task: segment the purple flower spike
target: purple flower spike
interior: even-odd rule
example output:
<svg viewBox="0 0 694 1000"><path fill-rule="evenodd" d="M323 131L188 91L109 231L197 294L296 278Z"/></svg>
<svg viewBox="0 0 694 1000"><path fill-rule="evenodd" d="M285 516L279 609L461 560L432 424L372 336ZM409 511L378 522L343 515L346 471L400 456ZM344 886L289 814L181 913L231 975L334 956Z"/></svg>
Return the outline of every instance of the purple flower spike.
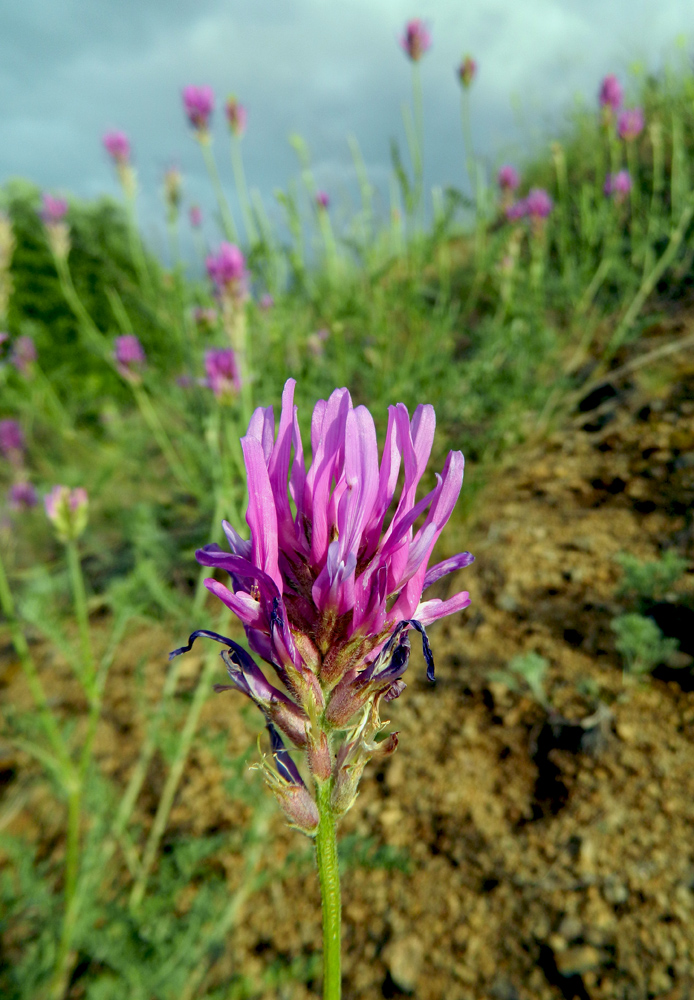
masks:
<svg viewBox="0 0 694 1000"><path fill-rule="evenodd" d="M37 359L37 351L33 340L29 335L24 335L17 338L14 343L11 357L11 361L15 368L25 377L31 375L31 367Z"/></svg>
<svg viewBox="0 0 694 1000"><path fill-rule="evenodd" d="M225 113L228 124L233 135L240 138L245 133L247 121L247 110L234 96L230 96L227 100L225 106Z"/></svg>
<svg viewBox="0 0 694 1000"><path fill-rule="evenodd" d="M68 209L68 204L66 200L61 198L56 198L45 192L42 197L42 205L41 218L45 225L54 225L62 221L66 216Z"/></svg>
<svg viewBox="0 0 694 1000"><path fill-rule="evenodd" d="M207 377L205 383L219 400L229 401L234 399L238 396L241 386L240 377L234 353L231 348L212 348L205 353L205 369Z"/></svg>
<svg viewBox="0 0 694 1000"><path fill-rule="evenodd" d="M514 191L518 188L520 181L520 176L516 168L512 165L506 164L499 169L497 176L497 180L499 187L502 191Z"/></svg>
<svg viewBox="0 0 694 1000"><path fill-rule="evenodd" d="M195 205L192 205L189 210L189 219L191 227L198 230L202 224L202 212L199 206Z"/></svg>
<svg viewBox="0 0 694 1000"><path fill-rule="evenodd" d="M297 749L305 751L307 767L316 782L332 781L332 806L338 816L350 809L364 765L374 755L388 755L397 749L397 733L379 741L379 704L396 699L406 687L403 679L410 657L410 629L420 632L429 680L434 680L434 664L425 626L468 607L468 592L426 599L424 590L473 561L465 552L427 568L435 545L453 511L463 482L464 459L459 451L450 452L433 488L418 501L417 494L434 443L435 415L431 405L419 405L411 417L403 403L391 407L381 457L373 418L365 406L354 407L347 389L338 389L315 405L311 422L311 460L307 467L294 399L294 379L286 382L277 428L272 407L256 409L241 443L248 479L247 539L223 521L229 552L210 544L196 553L199 562L227 575L227 583L211 577L204 583L244 625L249 647L271 667L288 694L270 684L248 653L231 641L210 633L193 633L183 653L198 634L226 644L223 655L233 686L251 698ZM292 824L312 835L317 821L314 800L276 734L270 734L276 767L266 769L266 779Z"/></svg>
<svg viewBox="0 0 694 1000"><path fill-rule="evenodd" d="M214 108L214 92L210 86L200 86L188 85L183 90L182 95L185 112L191 125L199 133L207 133L209 126L209 121Z"/></svg>
<svg viewBox="0 0 694 1000"><path fill-rule="evenodd" d="M316 194L315 198L317 207L321 210L327 210L329 206L330 202L329 195L325 191L319 190Z"/></svg>
<svg viewBox="0 0 694 1000"><path fill-rule="evenodd" d="M614 113L618 111L622 104L623 98L623 91L618 79L615 74L608 74L602 81L599 93L599 101L600 105L603 109L607 109Z"/></svg>
<svg viewBox="0 0 694 1000"><path fill-rule="evenodd" d="M553 208L553 201L545 189L535 188L530 191L525 200L525 214L529 216L533 219L543 219L549 216Z"/></svg>
<svg viewBox="0 0 694 1000"><path fill-rule="evenodd" d="M103 138L103 145L106 151L116 165L122 166L129 162L130 154L130 143L128 137L124 132L117 130L113 130L106 133Z"/></svg>
<svg viewBox="0 0 694 1000"><path fill-rule="evenodd" d="M423 20L415 18L406 23L405 32L400 41L400 45L412 62L418 62L431 46L431 35Z"/></svg>
<svg viewBox="0 0 694 1000"><path fill-rule="evenodd" d="M606 179L604 187L604 194L608 197L612 196L617 203L622 203L631 191L632 183L631 177L628 170L624 169L615 174L609 174Z"/></svg>
<svg viewBox="0 0 694 1000"><path fill-rule="evenodd" d="M138 337L132 334L115 337L113 356L116 366L122 377L130 380L139 379L141 370L146 363L146 355Z"/></svg>
<svg viewBox="0 0 694 1000"><path fill-rule="evenodd" d="M38 502L38 498L34 486L28 482L17 482L12 485L9 491L8 498L8 504L10 508L15 511L20 511L29 509L36 506Z"/></svg>
<svg viewBox="0 0 694 1000"><path fill-rule="evenodd" d="M457 76L464 89L469 89L477 73L477 63L471 56L466 55L460 64L457 70Z"/></svg>
<svg viewBox="0 0 694 1000"><path fill-rule="evenodd" d="M241 250L235 245L223 242L218 253L207 257L206 262L207 272L219 295L239 301L246 297L248 274L246 269L244 256Z"/></svg>
<svg viewBox="0 0 694 1000"><path fill-rule="evenodd" d="M24 450L25 444L23 431L20 424L16 420L10 419L4 419L0 421L0 450L4 457L14 461L21 460Z"/></svg>
<svg viewBox="0 0 694 1000"><path fill-rule="evenodd" d="M645 122L643 110L638 107L631 109L626 109L619 114L618 123L618 135L624 140L628 142L633 141L640 135L643 130Z"/></svg>

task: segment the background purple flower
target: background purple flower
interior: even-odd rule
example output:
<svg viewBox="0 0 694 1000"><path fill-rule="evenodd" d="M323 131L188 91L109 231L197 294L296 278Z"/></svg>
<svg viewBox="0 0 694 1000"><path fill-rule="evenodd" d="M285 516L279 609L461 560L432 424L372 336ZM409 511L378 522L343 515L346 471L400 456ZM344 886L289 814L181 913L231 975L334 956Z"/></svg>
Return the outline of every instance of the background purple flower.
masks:
<svg viewBox="0 0 694 1000"><path fill-rule="evenodd" d="M631 177L628 170L624 169L615 174L608 174L604 186L604 194L607 196L615 196L615 200L622 201L630 192L632 185Z"/></svg>
<svg viewBox="0 0 694 1000"><path fill-rule="evenodd" d="M114 162L119 166L128 162L130 155L130 143L128 137L124 132L117 130L112 130L105 134L102 141L105 149Z"/></svg>
<svg viewBox="0 0 694 1000"><path fill-rule="evenodd" d="M217 254L209 255L206 260L206 266L208 274L218 293L231 295L235 298L242 298L245 294L248 274L246 270L244 255L238 246L223 241Z"/></svg>
<svg viewBox="0 0 694 1000"><path fill-rule="evenodd" d="M143 348L138 338L133 333L115 337L113 357L119 372L123 377L129 378L139 374L138 370L146 364L146 356Z"/></svg>
<svg viewBox="0 0 694 1000"><path fill-rule="evenodd" d="M56 198L45 192L42 196L42 209L40 214L43 222L47 225L52 225L61 222L65 217L68 211L68 204L66 200L61 198Z"/></svg>
<svg viewBox="0 0 694 1000"><path fill-rule="evenodd" d="M33 340L29 335L24 335L17 338L14 342L11 358L11 362L20 373L26 376L30 374L31 366L37 359L37 351Z"/></svg>
<svg viewBox="0 0 694 1000"><path fill-rule="evenodd" d="M517 221L523 218L527 215L527 205L525 199L520 199L508 206L505 212L507 220L513 222Z"/></svg>
<svg viewBox="0 0 694 1000"><path fill-rule="evenodd" d="M405 32L400 41L400 44L402 48L413 62L418 62L421 58L431 46L431 36L423 20L415 18L406 23Z"/></svg>
<svg viewBox="0 0 694 1000"><path fill-rule="evenodd" d="M235 96L230 96L227 100L225 106L225 114L231 131L235 136L240 137L245 133L247 121L247 111L245 107L239 103Z"/></svg>
<svg viewBox="0 0 694 1000"><path fill-rule="evenodd" d="M546 190L539 188L533 188L529 193L525 199L525 214L535 219L539 219L546 218L551 212L553 207L553 203L552 199Z"/></svg>
<svg viewBox="0 0 694 1000"><path fill-rule="evenodd" d="M274 299L271 294L266 292L260 297L259 304L260 309L264 311L268 311L274 307Z"/></svg>
<svg viewBox="0 0 694 1000"><path fill-rule="evenodd" d="M325 191L320 190L316 194L315 200L318 208L325 210L329 207L330 201L329 195Z"/></svg>
<svg viewBox="0 0 694 1000"><path fill-rule="evenodd" d="M617 112L621 106L623 99L623 90L615 74L608 74L602 81L599 93L599 103L602 108L608 108L615 112Z"/></svg>
<svg viewBox="0 0 694 1000"><path fill-rule="evenodd" d="M498 185L503 190L510 191L514 191L518 188L520 181L520 176L516 168L512 165L506 164L499 169L497 176Z"/></svg>
<svg viewBox="0 0 694 1000"><path fill-rule="evenodd" d="M8 504L11 509L16 511L28 509L37 505L38 499L36 491L33 485L28 482L18 482L11 485L8 495Z"/></svg>
<svg viewBox="0 0 694 1000"><path fill-rule="evenodd" d="M462 86L466 89L470 87L477 73L477 63L471 56L466 55L457 69L457 75Z"/></svg>
<svg viewBox="0 0 694 1000"><path fill-rule="evenodd" d="M183 89L182 96L185 111L190 123L197 132L207 131L210 118L214 108L214 92L210 86L202 86L188 85Z"/></svg>
<svg viewBox="0 0 694 1000"><path fill-rule="evenodd" d="M201 208L197 205L192 205L189 210L189 218L190 224L194 229L200 228L202 221L202 213Z"/></svg>
<svg viewBox="0 0 694 1000"><path fill-rule="evenodd" d="M25 445L23 431L20 424L14 419L9 418L0 420L0 450L6 458L15 458L22 455Z"/></svg>
<svg viewBox="0 0 694 1000"><path fill-rule="evenodd" d="M629 109L625 109L619 115L617 128L620 138L626 141L633 141L640 135L643 130L645 122L643 110L639 107Z"/></svg>
<svg viewBox="0 0 694 1000"><path fill-rule="evenodd" d="M234 352L231 348L213 348L206 351L205 356L206 385L210 388L218 399L227 399L234 398L238 393L241 387L241 383Z"/></svg>

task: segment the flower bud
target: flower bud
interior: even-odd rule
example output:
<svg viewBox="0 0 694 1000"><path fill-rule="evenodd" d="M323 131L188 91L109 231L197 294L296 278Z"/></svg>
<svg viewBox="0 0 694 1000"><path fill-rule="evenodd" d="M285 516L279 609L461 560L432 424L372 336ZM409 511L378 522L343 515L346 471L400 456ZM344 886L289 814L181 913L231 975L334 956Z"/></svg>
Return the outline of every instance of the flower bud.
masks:
<svg viewBox="0 0 694 1000"><path fill-rule="evenodd" d="M311 836L315 834L319 823L319 814L316 804L305 786L286 783L273 785L272 790L281 808L289 821L290 825Z"/></svg>
<svg viewBox="0 0 694 1000"><path fill-rule="evenodd" d="M81 487L71 490L68 486L57 485L45 496L44 503L47 516L56 529L56 533L60 541L65 542L77 539L85 530L88 518L88 497L86 491Z"/></svg>

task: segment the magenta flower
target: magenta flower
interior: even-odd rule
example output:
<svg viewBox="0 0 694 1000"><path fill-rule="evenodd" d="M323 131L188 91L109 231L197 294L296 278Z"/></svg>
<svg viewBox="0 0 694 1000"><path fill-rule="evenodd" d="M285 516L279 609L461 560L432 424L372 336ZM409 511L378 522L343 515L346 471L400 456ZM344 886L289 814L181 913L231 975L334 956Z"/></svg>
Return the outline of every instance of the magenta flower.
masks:
<svg viewBox="0 0 694 1000"><path fill-rule="evenodd" d="M518 221L523 218L528 214L527 209L527 204L525 199L520 199L508 206L505 211L506 217L509 222L513 222Z"/></svg>
<svg viewBox="0 0 694 1000"><path fill-rule="evenodd" d="M218 399L229 401L237 397L241 387L241 381L236 362L234 351L229 348L213 348L205 352L205 364L206 378L205 383L213 392Z"/></svg>
<svg viewBox="0 0 694 1000"><path fill-rule="evenodd" d="M260 297L259 304L259 308L263 311L268 311L273 308L275 303L274 298L271 294L266 292Z"/></svg>
<svg viewBox="0 0 694 1000"><path fill-rule="evenodd" d="M45 192L42 196L42 210L40 214L43 222L47 225L54 225L62 221L66 216L68 209L68 204L66 200L61 198L56 198Z"/></svg>
<svg viewBox="0 0 694 1000"><path fill-rule="evenodd" d="M471 56L466 55L457 69L457 75L462 86L466 89L470 87L477 73L477 63Z"/></svg>
<svg viewBox="0 0 694 1000"><path fill-rule="evenodd" d="M418 62L431 46L431 36L423 20L416 18L410 20L406 25L405 32L400 41L400 45L412 62Z"/></svg>
<svg viewBox="0 0 694 1000"><path fill-rule="evenodd" d="M189 85L184 88L182 93L184 108L190 123L197 132L207 132L209 127L209 121L214 108L214 92L210 86L199 86Z"/></svg>
<svg viewBox="0 0 694 1000"><path fill-rule="evenodd" d="M245 259L241 250L235 245L223 241L217 254L208 256L206 260L206 266L208 274L218 294L239 300L245 297L247 285L248 275L245 265Z"/></svg>
<svg viewBox="0 0 694 1000"><path fill-rule="evenodd" d="M61 485L57 485L44 497L44 505L47 517L53 525L60 540L66 542L74 540L82 534L87 524L88 510L88 498L85 488L79 487L74 489Z"/></svg>
<svg viewBox="0 0 694 1000"><path fill-rule="evenodd" d="M29 335L24 335L17 338L14 343L12 354L10 360L15 367L22 375L27 376L31 373L31 367L37 359L37 351L33 340Z"/></svg>
<svg viewBox="0 0 694 1000"><path fill-rule="evenodd" d="M449 574L474 560L467 551L428 568L434 545L452 513L462 485L464 462L461 452L450 452L433 489L417 502L416 496L434 441L435 417L432 405L419 405L411 419L404 404L392 405L380 464L374 420L364 405L354 408L347 389L338 389L315 406L311 423L311 461L307 470L294 399L295 381L286 381L277 435L272 407L256 409L241 443L248 477L248 541L224 521L230 552L210 544L197 553L198 562L229 574L229 586L210 578L205 584L243 623L251 649L272 667L285 690L270 683L248 653L231 639L205 631L194 632L185 646L170 655L187 651L197 636L208 636L228 647L221 653L234 687L250 697L262 711L270 729L277 772L269 780L291 822L310 833L315 831L310 797L276 730L280 730L294 747L306 750L311 773L320 781L332 780L332 805L339 816L351 806L364 765L374 753L393 753L397 744L396 733L379 743L371 738L379 731L378 704L400 696L410 651L408 632L412 627L422 634L429 679L434 680L434 663L424 626L467 607L470 595L462 591L447 599L422 597L425 590ZM303 821L279 791L301 800ZM347 733L338 748L333 741L338 732ZM396 499L402 465L402 486Z"/></svg>
<svg viewBox="0 0 694 1000"><path fill-rule="evenodd" d="M538 188L533 188L529 193L524 200L525 204L525 214L533 219L544 219L551 213L553 206L553 202L546 190Z"/></svg>
<svg viewBox="0 0 694 1000"><path fill-rule="evenodd" d="M608 174L604 186L604 192L605 196L613 196L615 200L619 203L623 202L631 190L632 184L631 177L628 170L624 169L615 174Z"/></svg>
<svg viewBox="0 0 694 1000"><path fill-rule="evenodd" d="M198 205L192 205L189 210L189 217L190 225L195 229L201 228L202 222L202 211Z"/></svg>
<svg viewBox="0 0 694 1000"><path fill-rule="evenodd" d="M38 502L38 498L34 486L28 482L18 482L11 485L8 495L8 506L15 511L25 510L36 506Z"/></svg>
<svg viewBox="0 0 694 1000"><path fill-rule="evenodd" d="M603 79L599 93L599 100L600 106L616 113L621 106L623 99L623 90L617 78L614 74L609 74Z"/></svg>
<svg viewBox="0 0 694 1000"><path fill-rule="evenodd" d="M643 110L638 107L631 109L626 109L620 113L617 128L619 137L628 142L634 140L640 135L643 130L645 122Z"/></svg>
<svg viewBox="0 0 694 1000"><path fill-rule="evenodd" d="M499 169L497 176L497 181L499 186L502 191L514 191L518 188L520 181L520 177L516 168L512 165L506 164Z"/></svg>
<svg viewBox="0 0 694 1000"><path fill-rule="evenodd" d="M230 96L227 100L225 106L225 114L231 131L234 136L240 137L245 133L247 121L247 111L245 107L239 103L235 96Z"/></svg>
<svg viewBox="0 0 694 1000"><path fill-rule="evenodd" d="M317 207L321 210L327 210L330 203L330 199L328 194L324 191L320 190L316 194L315 198Z"/></svg>
<svg viewBox="0 0 694 1000"><path fill-rule="evenodd" d="M128 137L124 132L117 130L113 130L106 133L103 138L103 146L115 164L121 166L128 163L130 155L130 143Z"/></svg>
<svg viewBox="0 0 694 1000"><path fill-rule="evenodd" d="M20 424L15 419L4 419L0 421L0 452L8 459L16 463L20 461L23 455L25 444L23 431Z"/></svg>
<svg viewBox="0 0 694 1000"><path fill-rule="evenodd" d="M133 333L115 337L113 357L117 368L122 377L132 380L140 378L140 371L146 363L146 356L143 348L138 338Z"/></svg>

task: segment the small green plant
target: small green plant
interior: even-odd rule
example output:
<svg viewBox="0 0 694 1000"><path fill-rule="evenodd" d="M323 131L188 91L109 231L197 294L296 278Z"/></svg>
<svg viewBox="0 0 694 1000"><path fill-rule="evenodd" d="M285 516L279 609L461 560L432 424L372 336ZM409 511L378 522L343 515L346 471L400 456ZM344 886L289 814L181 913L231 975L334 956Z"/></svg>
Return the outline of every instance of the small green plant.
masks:
<svg viewBox="0 0 694 1000"><path fill-rule="evenodd" d="M616 558L623 571L623 578L617 591L619 597L637 597L643 601L660 601L681 577L687 568L687 560L678 556L674 550L668 549L659 560L642 561L630 553L621 553Z"/></svg>
<svg viewBox="0 0 694 1000"><path fill-rule="evenodd" d="M625 672L631 675L638 676L649 673L659 664L667 661L670 655L677 650L679 644L676 639L665 638L653 619L635 613L620 615L611 621L611 628L616 637L616 647L623 659Z"/></svg>
<svg viewBox="0 0 694 1000"><path fill-rule="evenodd" d="M544 681L549 664L547 660L536 652L530 652L518 655L511 660L506 669L492 671L488 675L488 679L506 685L510 690L518 692L522 690L523 682L530 691L535 700L544 707L548 707L548 702L544 688Z"/></svg>

